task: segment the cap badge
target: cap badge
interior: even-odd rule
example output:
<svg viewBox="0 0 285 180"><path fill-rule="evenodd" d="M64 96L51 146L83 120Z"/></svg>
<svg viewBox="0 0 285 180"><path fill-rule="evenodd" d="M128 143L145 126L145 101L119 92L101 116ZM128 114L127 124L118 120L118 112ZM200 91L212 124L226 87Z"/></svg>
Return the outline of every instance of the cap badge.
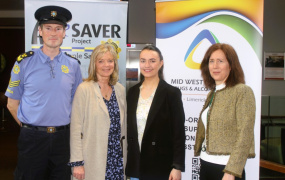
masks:
<svg viewBox="0 0 285 180"><path fill-rule="evenodd" d="M52 17L56 17L57 15L57 11L51 11L51 15Z"/></svg>

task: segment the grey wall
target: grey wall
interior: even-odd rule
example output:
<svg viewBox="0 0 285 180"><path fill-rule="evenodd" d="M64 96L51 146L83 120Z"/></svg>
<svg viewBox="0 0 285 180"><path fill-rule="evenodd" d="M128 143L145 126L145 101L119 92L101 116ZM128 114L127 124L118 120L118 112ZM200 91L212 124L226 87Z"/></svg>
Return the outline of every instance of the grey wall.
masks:
<svg viewBox="0 0 285 180"><path fill-rule="evenodd" d="M264 33L263 44L263 50L266 52L285 52L285 0L264 0L264 30L263 35ZM262 95L268 95L285 96L285 82L284 80L262 80ZM263 78L264 79L264 73L262 76Z"/></svg>
<svg viewBox="0 0 285 180"><path fill-rule="evenodd" d="M129 0L128 3L128 27L127 42L133 44L155 44L156 39L155 36L156 35L155 30L156 21L155 10L155 1L153 0Z"/></svg>

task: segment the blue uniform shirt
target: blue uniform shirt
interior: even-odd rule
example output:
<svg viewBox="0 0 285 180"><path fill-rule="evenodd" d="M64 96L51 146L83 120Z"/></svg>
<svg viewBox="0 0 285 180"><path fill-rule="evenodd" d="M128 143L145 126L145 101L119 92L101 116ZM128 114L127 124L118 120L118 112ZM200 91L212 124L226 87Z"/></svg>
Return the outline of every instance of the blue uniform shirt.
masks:
<svg viewBox="0 0 285 180"><path fill-rule="evenodd" d="M19 62L15 62L13 69L12 69L10 82L5 94L9 98L17 100L20 100L17 116L20 121L24 123L36 126L59 126L66 125L70 123L71 108L72 102L77 86L82 82L82 78L79 64L77 60L61 52L51 61L49 57L42 52L41 49L37 49L32 56L24 58Z"/></svg>

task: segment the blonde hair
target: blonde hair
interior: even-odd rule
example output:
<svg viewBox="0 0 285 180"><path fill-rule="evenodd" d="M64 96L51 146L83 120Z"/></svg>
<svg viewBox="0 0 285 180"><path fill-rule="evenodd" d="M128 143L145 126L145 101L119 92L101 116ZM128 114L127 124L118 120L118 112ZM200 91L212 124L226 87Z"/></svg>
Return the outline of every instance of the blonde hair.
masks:
<svg viewBox="0 0 285 180"><path fill-rule="evenodd" d="M113 56L114 64L114 70L110 77L109 82L110 85L115 85L118 80L118 65L117 54L113 46L109 44L100 44L102 45L98 45L93 51L91 55L90 62L88 70L88 78L84 80L89 81L93 81L97 82L98 80L96 72L96 67L95 62L101 58L106 52L108 52Z"/></svg>

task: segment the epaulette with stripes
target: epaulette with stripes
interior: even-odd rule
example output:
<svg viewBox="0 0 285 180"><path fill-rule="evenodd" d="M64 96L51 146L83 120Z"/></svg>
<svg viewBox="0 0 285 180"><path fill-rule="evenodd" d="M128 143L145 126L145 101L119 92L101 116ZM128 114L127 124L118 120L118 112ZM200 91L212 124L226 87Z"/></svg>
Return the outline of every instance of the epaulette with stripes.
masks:
<svg viewBox="0 0 285 180"><path fill-rule="evenodd" d="M30 57L34 55L34 52L33 51L29 51L27 52L26 52L22 54L17 57L17 62L19 63L25 58Z"/></svg>
<svg viewBox="0 0 285 180"><path fill-rule="evenodd" d="M81 66L81 62L76 58L65 52L66 55L76 60L77 60L77 61Z"/></svg>

